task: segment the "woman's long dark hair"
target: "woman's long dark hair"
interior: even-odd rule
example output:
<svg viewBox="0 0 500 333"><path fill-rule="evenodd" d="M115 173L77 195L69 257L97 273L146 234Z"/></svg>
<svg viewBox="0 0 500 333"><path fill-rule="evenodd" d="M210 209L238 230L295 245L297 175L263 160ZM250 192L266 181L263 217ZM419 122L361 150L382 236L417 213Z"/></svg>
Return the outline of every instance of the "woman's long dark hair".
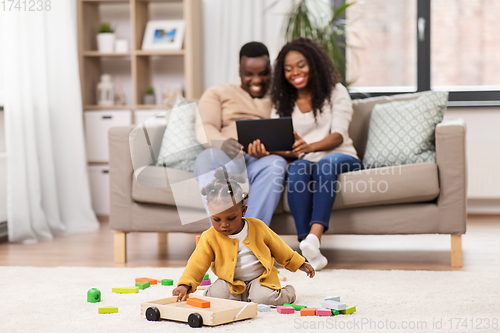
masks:
<svg viewBox="0 0 500 333"><path fill-rule="evenodd" d="M290 117L297 99L297 89L286 80L284 70L284 61L287 54L291 51L297 51L304 55L308 63L309 69L309 79L308 86L311 92L311 99L312 109L315 119L318 113L321 113L325 102L330 102L332 91L339 80L339 75L332 61L323 47L317 42L307 38L298 38L286 44L279 53L274 65L273 84L271 90L271 95L272 101L280 117Z"/></svg>

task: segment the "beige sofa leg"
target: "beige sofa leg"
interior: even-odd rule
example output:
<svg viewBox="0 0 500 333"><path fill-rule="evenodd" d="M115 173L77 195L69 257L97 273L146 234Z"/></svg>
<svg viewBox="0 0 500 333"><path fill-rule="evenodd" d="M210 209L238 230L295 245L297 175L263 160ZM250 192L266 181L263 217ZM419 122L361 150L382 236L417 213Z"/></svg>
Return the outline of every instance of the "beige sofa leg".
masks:
<svg viewBox="0 0 500 333"><path fill-rule="evenodd" d="M127 259L127 253L126 238L127 234L122 232L115 232L114 235L114 253L115 263L118 264L122 264L126 263Z"/></svg>
<svg viewBox="0 0 500 333"><path fill-rule="evenodd" d="M168 242L168 233L158 233L158 245L161 246L167 246Z"/></svg>
<svg viewBox="0 0 500 333"><path fill-rule="evenodd" d="M453 235L452 233L451 238L451 266L457 268L463 267L462 266L462 252L461 235Z"/></svg>

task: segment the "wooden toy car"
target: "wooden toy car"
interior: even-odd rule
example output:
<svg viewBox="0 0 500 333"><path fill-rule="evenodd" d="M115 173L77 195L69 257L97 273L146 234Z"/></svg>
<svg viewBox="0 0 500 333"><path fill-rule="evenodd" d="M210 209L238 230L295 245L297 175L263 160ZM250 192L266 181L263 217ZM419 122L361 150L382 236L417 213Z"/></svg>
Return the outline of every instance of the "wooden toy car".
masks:
<svg viewBox="0 0 500 333"><path fill-rule="evenodd" d="M163 319L186 322L192 327L200 327L203 325L213 326L255 317L257 316L257 303L245 302L195 295L189 295L192 297L202 299L210 302L210 307L204 308L188 305L186 301L177 302L177 296L170 297L141 304L141 314L145 316L149 321L157 321Z"/></svg>

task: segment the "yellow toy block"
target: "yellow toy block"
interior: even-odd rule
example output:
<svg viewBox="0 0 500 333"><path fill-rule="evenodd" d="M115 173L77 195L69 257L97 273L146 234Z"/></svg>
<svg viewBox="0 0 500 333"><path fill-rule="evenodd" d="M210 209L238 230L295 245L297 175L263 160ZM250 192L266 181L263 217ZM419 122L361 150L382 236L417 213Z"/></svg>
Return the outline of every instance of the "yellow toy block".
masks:
<svg viewBox="0 0 500 333"><path fill-rule="evenodd" d="M112 292L117 293L138 293L139 291L139 287L120 287L118 288L112 288Z"/></svg>
<svg viewBox="0 0 500 333"><path fill-rule="evenodd" d="M114 313L118 313L118 307L111 306L108 306L104 307L98 308L98 312L99 314Z"/></svg>

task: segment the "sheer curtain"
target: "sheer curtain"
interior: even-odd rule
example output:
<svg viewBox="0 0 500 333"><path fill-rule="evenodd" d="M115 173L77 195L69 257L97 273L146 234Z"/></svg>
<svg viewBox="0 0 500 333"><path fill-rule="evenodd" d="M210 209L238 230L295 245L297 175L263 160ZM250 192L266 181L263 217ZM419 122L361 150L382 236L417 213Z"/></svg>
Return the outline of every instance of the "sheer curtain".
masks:
<svg viewBox="0 0 500 333"><path fill-rule="evenodd" d="M76 16L76 1L59 1L49 11L35 12L12 11L0 13L0 27L2 54L0 65L4 65L6 133L8 180L7 189L7 212L9 236L9 241L28 243L51 239L56 235L90 231L98 228L98 223L92 210L85 157L77 51Z"/></svg>
<svg viewBox="0 0 500 333"><path fill-rule="evenodd" d="M203 16L204 68L204 83L206 89L220 83L239 83L238 73L239 65L239 49L246 43L252 41L263 42L269 49L272 63L285 43L282 37L282 26L285 16L291 5L290 0L281 0L272 6L277 0L203 0Z"/></svg>

